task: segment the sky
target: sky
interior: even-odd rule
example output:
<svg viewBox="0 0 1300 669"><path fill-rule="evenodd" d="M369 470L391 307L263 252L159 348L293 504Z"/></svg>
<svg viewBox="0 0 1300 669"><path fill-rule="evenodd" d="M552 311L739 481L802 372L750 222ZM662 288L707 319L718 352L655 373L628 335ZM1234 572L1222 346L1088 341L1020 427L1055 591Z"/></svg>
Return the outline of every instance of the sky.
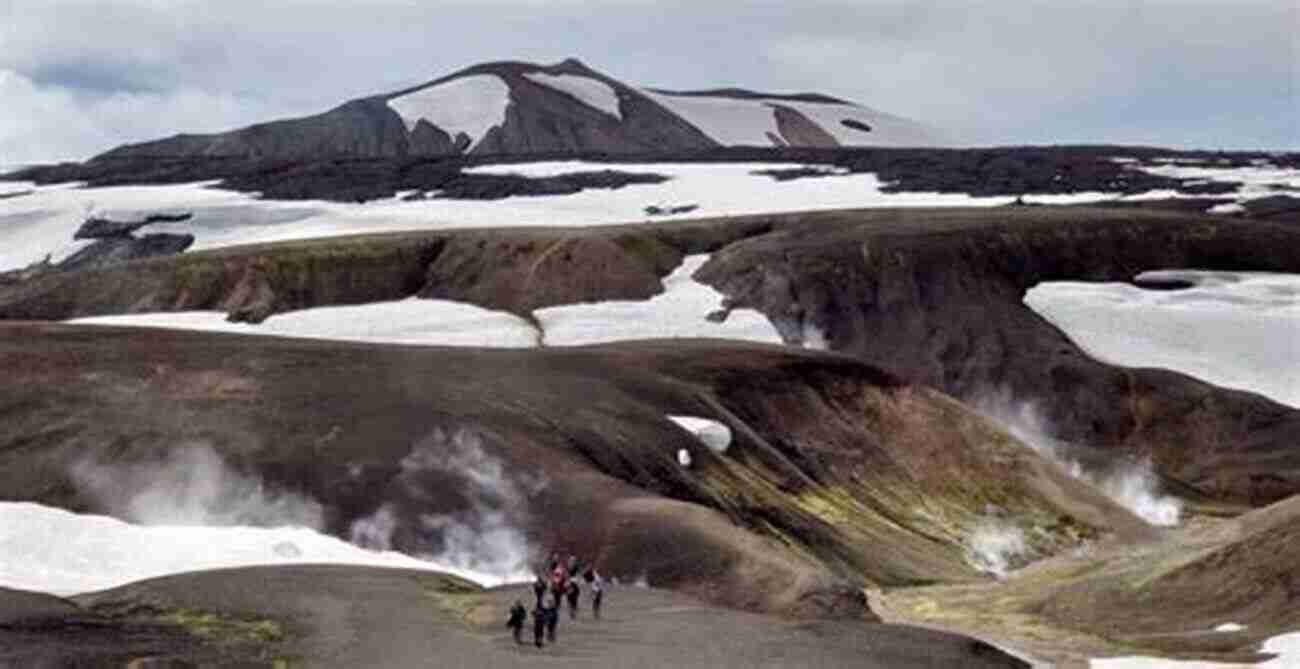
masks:
<svg viewBox="0 0 1300 669"><path fill-rule="evenodd" d="M626 83L680 89L736 86L775 92L821 92L922 121L973 144L1122 143L1210 149L1300 149L1300 4L1293 0L826 0L775 1L678 0L278 0L274 3L228 0L0 0L0 164L84 159L120 144L188 132L219 131L261 121L325 111L348 99L396 90L484 61L516 59L550 64L571 56Z"/></svg>

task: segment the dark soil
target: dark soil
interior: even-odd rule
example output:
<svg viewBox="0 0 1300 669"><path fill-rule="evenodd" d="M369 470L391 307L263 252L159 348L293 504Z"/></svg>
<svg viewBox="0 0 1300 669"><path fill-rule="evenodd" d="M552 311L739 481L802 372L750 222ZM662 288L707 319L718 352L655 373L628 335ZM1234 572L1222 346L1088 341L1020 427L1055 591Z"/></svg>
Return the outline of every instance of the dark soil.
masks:
<svg viewBox="0 0 1300 669"><path fill-rule="evenodd" d="M552 667L808 667L851 666L885 668L953 666L980 668L1029 666L991 646L968 637L903 626L844 621L800 622L716 608L666 591L611 586L599 621L591 619L585 608L576 622L563 615L555 642L540 649L531 644L531 629L524 636L530 643L516 646L504 625L507 609L516 598L530 601L531 593L524 587L487 590L429 572L325 566L294 566L239 569L179 575L76 598L77 603L102 620L99 630L80 626L18 632L0 627L0 666L121 667L131 660L148 657L166 667L410 668L432 666ZM171 637L153 641L128 634L134 624L179 613L194 619L203 614L244 623L178 645L175 641L185 628L171 628ZM239 637L244 629L274 629L283 633L270 641ZM124 634L114 645L102 634L109 629Z"/></svg>

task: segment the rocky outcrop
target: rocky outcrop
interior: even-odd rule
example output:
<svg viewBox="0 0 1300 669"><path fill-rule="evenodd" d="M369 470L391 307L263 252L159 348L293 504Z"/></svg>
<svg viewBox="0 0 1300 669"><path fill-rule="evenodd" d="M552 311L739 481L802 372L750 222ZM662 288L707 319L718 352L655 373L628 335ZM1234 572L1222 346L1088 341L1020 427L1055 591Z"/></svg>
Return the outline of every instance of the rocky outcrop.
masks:
<svg viewBox="0 0 1300 669"><path fill-rule="evenodd" d="M96 216L88 217L74 234L73 240L92 239L100 239L120 237L129 237L136 231L146 226L156 223L174 223L187 221L192 218L192 213L180 214L151 214L140 220L134 221L118 221Z"/></svg>
<svg viewBox="0 0 1300 669"><path fill-rule="evenodd" d="M64 272L99 269L120 265L138 259L173 256L182 253L194 243L194 236L190 234L154 233L137 238L128 234L105 237L80 250L54 266L56 270Z"/></svg>
<svg viewBox="0 0 1300 669"><path fill-rule="evenodd" d="M832 348L878 364L916 383L925 383L972 402L1002 391L1021 401L1038 403L1061 439L1154 459L1159 470L1184 485L1222 500L1262 504L1300 491L1300 464L1293 446L1300 433L1300 413L1254 395L1215 388L1169 371L1116 368L1093 360L1020 301L1025 291L1039 282L1058 280L1125 281L1150 268L1187 267L1233 270L1300 271L1300 233L1293 226L1156 212L1065 208L1019 207L988 211L880 210L810 216L807 224L785 228L726 247L696 276L728 295L730 305L755 307L768 315L789 342L822 337Z"/></svg>

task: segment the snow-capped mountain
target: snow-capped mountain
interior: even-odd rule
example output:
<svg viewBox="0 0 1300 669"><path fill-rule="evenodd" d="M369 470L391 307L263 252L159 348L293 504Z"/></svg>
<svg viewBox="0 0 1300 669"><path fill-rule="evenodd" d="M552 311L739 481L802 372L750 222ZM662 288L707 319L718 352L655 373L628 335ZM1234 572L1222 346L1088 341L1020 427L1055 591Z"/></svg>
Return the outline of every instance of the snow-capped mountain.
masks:
<svg viewBox="0 0 1300 669"><path fill-rule="evenodd" d="M223 156L297 159L336 155L372 157L439 156L466 154L529 154L567 152L647 153L729 146L782 147L895 146L935 146L945 143L941 134L919 123L846 101L816 94L780 95L733 89L674 91L630 86L571 59L549 66L518 62L479 64L414 88L358 99L316 116L274 121L218 134L186 135L119 147L102 157Z"/></svg>

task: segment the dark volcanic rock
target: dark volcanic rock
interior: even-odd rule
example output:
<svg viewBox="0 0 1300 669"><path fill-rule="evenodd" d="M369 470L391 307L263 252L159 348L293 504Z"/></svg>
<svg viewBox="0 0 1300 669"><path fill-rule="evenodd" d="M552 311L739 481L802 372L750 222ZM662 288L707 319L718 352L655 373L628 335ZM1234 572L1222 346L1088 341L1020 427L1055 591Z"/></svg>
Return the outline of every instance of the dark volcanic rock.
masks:
<svg viewBox="0 0 1300 669"><path fill-rule="evenodd" d="M845 119L840 122L846 127L863 132L871 132L871 128L866 124L853 119Z"/></svg>
<svg viewBox="0 0 1300 669"><path fill-rule="evenodd" d="M1096 146L1007 147L970 149L850 148L828 149L784 147L671 149L672 144L651 144L633 153L559 150L512 157L507 156L274 158L251 156L136 157L129 154L99 157L87 163L38 166L19 171L11 177L45 183L84 181L93 186L150 183L182 183L223 178L222 188L258 192L273 199L324 199L348 202L392 197L401 190L431 191L450 181L465 177L459 170L468 165L576 158L609 163L614 170L620 162L796 162L836 167L853 173L875 172L890 192L927 191L989 195L1060 194L1095 191L1133 194L1157 189L1178 189L1186 181L1146 173L1114 161L1114 156L1187 156L1220 155L1138 147ZM1244 164L1268 155L1259 153L1226 154ZM1279 165L1289 164L1291 154L1268 157Z"/></svg>
<svg viewBox="0 0 1300 669"><path fill-rule="evenodd" d="M156 233L137 238L129 236L114 236L102 238L75 253L53 267L60 271L71 271L106 268L138 259L176 255L182 253L194 243L194 236L190 234Z"/></svg>
<svg viewBox="0 0 1300 669"><path fill-rule="evenodd" d="M120 222L100 217L89 217L76 231L73 238L77 240L118 237L130 237L132 233L141 228L156 223L167 223L182 222L192 218L192 213L180 214L152 214L139 221Z"/></svg>

